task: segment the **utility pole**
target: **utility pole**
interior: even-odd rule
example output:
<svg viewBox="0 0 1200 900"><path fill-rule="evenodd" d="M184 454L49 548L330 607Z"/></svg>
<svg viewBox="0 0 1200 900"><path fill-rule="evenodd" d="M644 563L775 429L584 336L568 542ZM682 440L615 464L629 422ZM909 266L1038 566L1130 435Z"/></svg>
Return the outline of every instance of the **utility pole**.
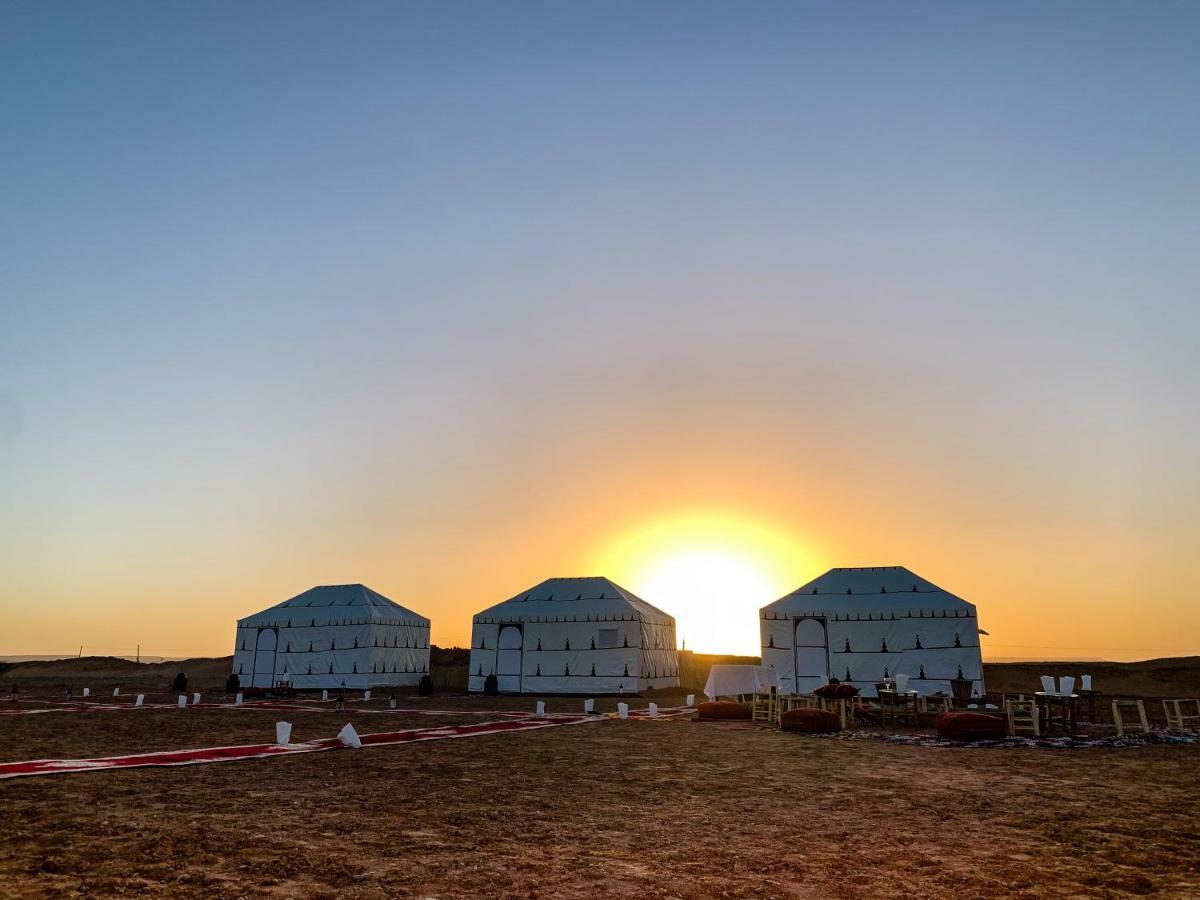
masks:
<svg viewBox="0 0 1200 900"><path fill-rule="evenodd" d="M81 658L83 648L81 644L80 646L77 658Z"/></svg>
<svg viewBox="0 0 1200 900"><path fill-rule="evenodd" d="M136 662L140 663L140 643L136 645Z"/></svg>

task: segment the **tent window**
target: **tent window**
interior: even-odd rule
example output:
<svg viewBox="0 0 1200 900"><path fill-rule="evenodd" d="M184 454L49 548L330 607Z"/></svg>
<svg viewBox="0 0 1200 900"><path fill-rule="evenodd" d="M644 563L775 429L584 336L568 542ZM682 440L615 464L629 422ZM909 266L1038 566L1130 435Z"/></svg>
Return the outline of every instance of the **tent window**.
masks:
<svg viewBox="0 0 1200 900"><path fill-rule="evenodd" d="M612 629L599 629L598 636L598 648L605 649L616 648L618 644L619 630L614 628Z"/></svg>

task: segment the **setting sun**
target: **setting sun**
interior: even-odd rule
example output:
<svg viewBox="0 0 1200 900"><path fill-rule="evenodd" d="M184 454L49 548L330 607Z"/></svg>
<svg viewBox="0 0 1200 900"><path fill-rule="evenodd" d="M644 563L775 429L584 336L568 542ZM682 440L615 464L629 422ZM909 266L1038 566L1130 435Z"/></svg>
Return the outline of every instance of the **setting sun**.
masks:
<svg viewBox="0 0 1200 900"><path fill-rule="evenodd" d="M608 547L598 562L599 570L608 573L644 599L676 617L677 639L691 651L759 655L757 610L802 582L817 566L810 552L779 532L731 517L693 516L673 519L632 533Z"/></svg>

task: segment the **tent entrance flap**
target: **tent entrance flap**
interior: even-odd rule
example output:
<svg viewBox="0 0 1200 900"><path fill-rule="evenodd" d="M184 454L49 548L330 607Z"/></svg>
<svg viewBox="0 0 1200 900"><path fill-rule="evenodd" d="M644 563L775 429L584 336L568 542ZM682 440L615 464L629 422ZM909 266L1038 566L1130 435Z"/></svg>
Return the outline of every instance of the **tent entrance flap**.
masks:
<svg viewBox="0 0 1200 900"><path fill-rule="evenodd" d="M500 629L497 644L497 656L496 669L498 690L502 692L521 692L523 637L521 625L507 624Z"/></svg>
<svg viewBox="0 0 1200 900"><path fill-rule="evenodd" d="M277 637L276 628L264 628L259 630L257 637L253 664L252 687L274 688L274 674L276 659Z"/></svg>
<svg viewBox="0 0 1200 900"><path fill-rule="evenodd" d="M829 654L826 622L823 618L805 617L795 619L795 632L794 636L796 693L809 693L821 684L823 679L829 676Z"/></svg>

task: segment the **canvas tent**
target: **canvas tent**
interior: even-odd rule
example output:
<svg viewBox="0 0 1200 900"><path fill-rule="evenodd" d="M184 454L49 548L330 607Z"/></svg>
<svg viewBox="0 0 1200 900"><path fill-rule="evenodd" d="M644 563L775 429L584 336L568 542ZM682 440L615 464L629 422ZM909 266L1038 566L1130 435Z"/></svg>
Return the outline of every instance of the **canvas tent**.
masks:
<svg viewBox="0 0 1200 900"><path fill-rule="evenodd" d="M482 692L487 675L496 674L500 691L518 693L634 693L650 688L679 686L674 619L605 577L552 578L474 616L469 674L469 691Z"/></svg>
<svg viewBox="0 0 1200 900"><path fill-rule="evenodd" d="M238 622L233 667L244 687L273 687L283 681L297 688L360 688L415 685L429 668L429 620L360 584L319 586Z"/></svg>
<svg viewBox="0 0 1200 900"><path fill-rule="evenodd" d="M980 693L984 690L978 621L975 606L900 566L865 568L835 568L760 610L763 664L775 669L786 692L808 693L831 677L859 686L863 695L875 696L876 683L899 674L908 675L908 688L924 694L951 693L950 680L960 677L973 681L973 690Z"/></svg>

